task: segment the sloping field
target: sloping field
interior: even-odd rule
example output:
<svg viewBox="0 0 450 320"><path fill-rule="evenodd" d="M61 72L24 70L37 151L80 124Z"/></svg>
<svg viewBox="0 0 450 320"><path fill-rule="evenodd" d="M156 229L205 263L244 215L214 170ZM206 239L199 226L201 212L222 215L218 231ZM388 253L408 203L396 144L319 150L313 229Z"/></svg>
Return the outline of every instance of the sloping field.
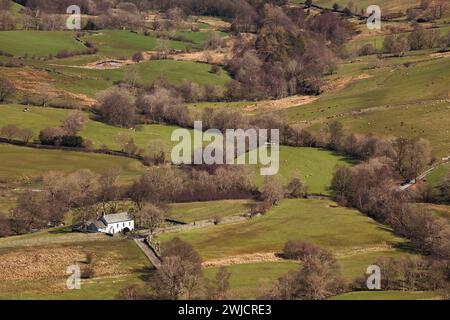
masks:
<svg viewBox="0 0 450 320"><path fill-rule="evenodd" d="M218 201L195 202L187 203L179 203L171 204L167 213L166 212L166 217L172 219L185 222L191 222L212 219L219 216L221 218L229 216L236 216L245 214L249 212L252 201L248 200L220 200Z"/></svg>
<svg viewBox="0 0 450 320"><path fill-rule="evenodd" d="M279 169L278 174L286 184L287 184L297 171L309 189L309 193L324 194L330 194L329 188L334 170L337 165L350 165L354 162L349 159L330 151L318 149L319 148L296 147L280 146L279 161L278 165ZM264 177L260 175L259 167L256 171L255 182L259 187L262 184ZM274 166L276 166L276 162L274 158Z"/></svg>
<svg viewBox="0 0 450 320"><path fill-rule="evenodd" d="M304 240L329 249L342 256L352 253L359 249L364 250L378 250L385 251L390 246L396 246L401 244L405 241L396 237L383 226L353 209L338 207L331 201L319 200L284 200L280 205L272 209L265 215L248 221L204 228L187 232L174 233L160 235L163 241L176 236L191 243L204 259L207 260L260 252L280 252L287 240Z"/></svg>
<svg viewBox="0 0 450 320"><path fill-rule="evenodd" d="M0 181L16 180L27 181L31 178L39 176L44 172L53 170L57 171L72 172L78 169L89 169L96 172L103 172L109 168L116 167L121 168L123 172L121 179L125 181L129 181L134 179L144 171L143 165L138 161L133 159L100 154L70 151L35 149L36 148L21 147L5 144L0 144Z"/></svg>
<svg viewBox="0 0 450 320"><path fill-rule="evenodd" d="M50 54L55 54L62 50L73 51L86 49L83 44L75 40L75 33L71 31L2 31L0 34L0 50L10 53L16 56L21 56L28 54L29 57L34 56L47 56Z"/></svg>

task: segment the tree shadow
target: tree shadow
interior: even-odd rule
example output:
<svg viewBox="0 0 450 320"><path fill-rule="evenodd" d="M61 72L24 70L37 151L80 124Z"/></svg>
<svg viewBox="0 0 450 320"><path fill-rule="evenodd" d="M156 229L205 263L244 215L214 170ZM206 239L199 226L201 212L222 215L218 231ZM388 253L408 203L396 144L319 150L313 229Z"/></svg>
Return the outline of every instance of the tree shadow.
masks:
<svg viewBox="0 0 450 320"><path fill-rule="evenodd" d="M147 267L137 268L132 271L140 274L139 275L138 278L143 281L146 282L150 281L151 280L156 276L157 270L156 268L152 266L153 267Z"/></svg>

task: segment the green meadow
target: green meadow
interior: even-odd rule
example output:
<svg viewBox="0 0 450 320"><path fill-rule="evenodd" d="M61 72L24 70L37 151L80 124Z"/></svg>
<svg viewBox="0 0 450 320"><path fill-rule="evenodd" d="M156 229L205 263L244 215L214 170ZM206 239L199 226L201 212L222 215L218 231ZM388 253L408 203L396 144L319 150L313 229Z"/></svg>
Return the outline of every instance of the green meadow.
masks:
<svg viewBox="0 0 450 320"><path fill-rule="evenodd" d="M330 194L330 185L334 170L337 165L352 165L354 161L330 151L316 148L279 146L279 163L274 158L273 167L278 165L279 169L278 174L286 185L295 173L299 173L302 179L308 187L308 192L318 194ZM256 169L255 182L257 186L261 186L265 177L260 175L260 165Z"/></svg>
<svg viewBox="0 0 450 320"><path fill-rule="evenodd" d="M217 217L222 218L230 216L236 216L245 214L249 212L252 201L248 200L220 200L218 201L192 202L190 203L178 203L170 204L168 210L165 214L167 218L185 222L191 222L212 219Z"/></svg>
<svg viewBox="0 0 450 320"><path fill-rule="evenodd" d="M352 292L346 293L332 297L330 300L421 300L438 299L439 295L433 292L426 292L419 291L415 292L405 291L396 291L390 290L388 291L362 291Z"/></svg>
<svg viewBox="0 0 450 320"><path fill-rule="evenodd" d="M128 181L133 180L143 173L144 169L143 165L137 160L129 158L112 156L103 154L57 150L49 150L15 146L7 144L0 144L0 181L29 181L29 179L36 177L47 171L55 171L72 172L81 169L89 169L93 171L101 173L110 168L120 168L122 171L121 181Z"/></svg>
<svg viewBox="0 0 450 320"><path fill-rule="evenodd" d="M15 56L23 56L27 53L29 57L34 56L47 56L50 54L55 54L62 50L73 51L86 49L80 42L75 40L75 33L71 31L0 31L0 50L13 54Z"/></svg>
<svg viewBox="0 0 450 320"><path fill-rule="evenodd" d="M390 246L404 245L405 241L393 235L391 231L364 215L353 209L336 207L334 202L322 200L305 200L293 199L291 200L283 200L280 205L273 208L266 214L247 221L223 225L212 226L200 229L160 235L161 240L165 241L176 236L190 243L200 254L205 260L245 254L264 252L280 252L287 240L304 240L331 250L336 253L347 254L356 248L364 248Z"/></svg>

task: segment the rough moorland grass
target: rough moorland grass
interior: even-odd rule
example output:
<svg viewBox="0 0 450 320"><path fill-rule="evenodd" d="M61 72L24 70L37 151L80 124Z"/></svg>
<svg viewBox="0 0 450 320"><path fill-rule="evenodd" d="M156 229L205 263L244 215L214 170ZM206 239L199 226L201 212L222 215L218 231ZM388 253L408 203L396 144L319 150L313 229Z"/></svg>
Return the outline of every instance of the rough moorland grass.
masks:
<svg viewBox="0 0 450 320"><path fill-rule="evenodd" d="M73 51L86 49L81 43L75 40L75 33L71 31L0 31L0 50L10 53L16 56L22 56L26 54L30 56L47 56L50 54L55 54L62 50Z"/></svg>
<svg viewBox="0 0 450 320"><path fill-rule="evenodd" d="M433 292L426 292L421 291L417 292L401 291L395 291L391 290L389 291L365 291L353 292L347 293L332 297L330 300L416 300L431 299L435 299L439 298L439 295Z"/></svg>
<svg viewBox="0 0 450 320"><path fill-rule="evenodd" d="M295 172L299 173L302 179L308 187L310 193L325 194L331 194L329 189L334 169L338 165L349 165L354 162L349 159L330 151L314 148L281 146L279 156L279 169L278 174L286 184L293 176ZM256 171L255 182L257 186L261 186L263 181L264 177L260 175L259 167Z"/></svg>
<svg viewBox="0 0 450 320"><path fill-rule="evenodd" d="M196 230L161 235L161 239L165 241L172 237L177 236L191 243L205 260L259 252L280 252L287 240L304 240L330 249L336 253L345 253L357 248L369 249L387 245L401 245L405 241L393 235L391 231L355 210L341 207L332 208L335 204L331 201L317 200L294 200L285 200L278 206L272 209L265 215L248 221L224 225L213 226Z"/></svg>
<svg viewBox="0 0 450 320"><path fill-rule="evenodd" d="M224 218L222 217L242 215L249 212L252 201L246 200L222 200L218 201L197 202L185 203L181 203L171 204L166 214L166 217L180 221L187 222L191 222L210 219L217 217Z"/></svg>
<svg viewBox="0 0 450 320"><path fill-rule="evenodd" d="M34 248L50 252L55 249L74 249L94 253L94 266L102 264L105 266L110 263L115 264L114 268L119 268L120 272L116 275L82 280L80 290L71 290L65 289L66 277L54 276L39 277L35 280L11 281L2 281L2 287L0 294L0 299L113 299L121 288L129 284L143 284L143 279L151 275L152 272L148 261L132 240L116 238L111 238L104 235L102 239L93 240L88 240L89 236L82 239L72 239L74 242L58 242L58 238L68 236L65 234L60 234L56 233L53 237L51 242L43 244L36 243ZM4 247L0 241L0 256L6 253L17 252L19 253L22 247ZM31 260L27 265L29 268L33 268L33 264ZM59 270L54 270L56 274L61 274L65 271ZM77 262L82 269L84 262Z"/></svg>
<svg viewBox="0 0 450 320"><path fill-rule="evenodd" d="M129 181L134 179L144 172L144 167L139 161L129 158L112 156L103 154L56 150L49 150L21 147L5 144L0 144L0 180L5 181L27 181L31 178L36 177L47 171L56 170L54 171L72 172L78 169L89 169L96 172L103 172L109 168L119 167L123 172L121 178L124 181Z"/></svg>

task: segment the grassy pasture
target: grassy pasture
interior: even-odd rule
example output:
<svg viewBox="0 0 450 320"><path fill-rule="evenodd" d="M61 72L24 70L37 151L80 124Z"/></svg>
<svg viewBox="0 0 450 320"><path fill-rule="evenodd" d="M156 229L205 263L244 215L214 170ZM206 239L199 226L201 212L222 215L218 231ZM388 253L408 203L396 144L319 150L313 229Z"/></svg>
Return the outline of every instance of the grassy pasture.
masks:
<svg viewBox="0 0 450 320"><path fill-rule="evenodd" d="M413 138L417 137L421 137L430 141L433 154L440 156L445 156L450 154L450 140L448 139L450 122L448 115L450 108L450 103L439 103L439 104L428 102L422 103L377 110L369 111L362 114L348 115L340 119L345 128L349 132L372 133L378 136L383 136L388 137L393 136L397 137L400 136Z"/></svg>
<svg viewBox="0 0 450 320"><path fill-rule="evenodd" d="M207 84L219 86L223 86L231 80L229 74L223 69L217 74L210 73L211 66L209 64L187 61L163 60L152 60L139 63L139 64L118 69L108 69L104 70L80 68L69 65L65 65L53 66L54 69L63 74L52 74L57 80L64 76L69 77L68 81L64 81L58 86L68 91L78 93L84 93L94 97L96 92L103 90L112 85L113 81L123 80L125 73L131 68L136 68L143 84L149 84L163 77L166 81L178 86L182 84L183 80L187 79L203 86Z"/></svg>
<svg viewBox="0 0 450 320"><path fill-rule="evenodd" d="M332 297L330 300L414 300L435 299L439 297L436 293L432 292L425 292L421 291L417 292L401 291L388 290L390 291L363 291L346 293Z"/></svg>
<svg viewBox="0 0 450 320"><path fill-rule="evenodd" d="M403 104L413 104L422 101L447 98L450 81L446 70L450 69L450 58L442 58L415 64L408 67L402 65L398 66L394 69L388 69L384 68L372 71L367 71L370 77L352 82L343 89L329 94L325 94L322 98L310 104L291 108L284 112L290 119L315 121L323 119L330 116L334 116L344 113L377 106L389 106Z"/></svg>
<svg viewBox="0 0 450 320"><path fill-rule="evenodd" d="M334 203L330 201L318 200L296 200L285 200L278 206L270 210L266 215L247 221L231 224L214 226L195 230L160 235L161 240L165 241L176 236L191 243L205 260L252 253L280 251L287 240L305 240L329 249L336 253L343 253L351 251L355 247L363 248L376 247L387 244L396 245L404 244L404 240L394 236L391 231L355 210L339 207L333 208Z"/></svg>
<svg viewBox="0 0 450 320"><path fill-rule="evenodd" d="M147 36L123 30L100 30L100 31L84 36L82 40L88 40L93 43L95 47L99 48L99 54L105 56L112 58L129 57L135 53L145 51L155 50L158 45L158 39L153 36ZM166 43L169 48L178 50L182 50L186 48L187 42L167 40Z"/></svg>
<svg viewBox="0 0 450 320"><path fill-rule="evenodd" d="M62 50L74 51L86 49L80 42L75 40L75 33L71 31L0 31L0 50L10 53L16 56L22 56L27 53L30 56L47 56L50 54L55 54Z"/></svg>
<svg viewBox="0 0 450 320"><path fill-rule="evenodd" d="M297 262L290 260L281 260L279 261L250 263L230 265L226 267L230 273L231 271L230 284L232 298L241 299L253 299L259 296L273 284L278 278L283 276L292 270L296 270L301 266ZM387 256L397 258L405 255L405 253L398 251L382 251L376 252L363 253L342 258L337 258L345 281L350 282L356 277L364 275L367 267L372 264L381 256ZM219 268L218 267L204 269L204 274L208 279L213 279Z"/></svg>
<svg viewBox="0 0 450 320"><path fill-rule="evenodd" d="M171 134L177 127L173 126L157 125L146 125L138 126L135 130L131 130L117 127L93 120L89 120L84 129L80 134L83 138L91 140L94 144L95 149L105 145L112 150L121 150L115 139L120 132L129 134L134 140L136 144L143 148L148 149L152 141L158 140L169 146L173 144L170 140ZM9 124L14 124L21 127L32 129L35 133L35 139L37 139L40 131L47 127L56 126L60 125L62 120L66 118L70 110L53 108L37 107L30 106L28 112L23 112L23 106L19 105L0 105L0 113L3 115L0 119L0 127ZM89 117L88 112L85 117Z"/></svg>
<svg viewBox="0 0 450 320"><path fill-rule="evenodd" d="M263 294L264 290L268 289L276 279L283 276L291 270L294 270L298 268L298 264L292 261L282 261L278 262L265 262L241 264L227 266L228 271L231 273L230 282L230 297L236 299L254 299ZM204 272L205 277L213 280L219 268L206 268Z"/></svg>
<svg viewBox="0 0 450 320"><path fill-rule="evenodd" d="M117 167L122 169L123 173L121 177L122 181L129 181L134 179L144 171L144 167L139 161L128 158L111 156L103 154L99 154L69 151L36 149L35 148L21 147L5 144L0 144L0 180L5 181L27 181L31 178L36 177L47 171L53 170L57 171L72 172L76 170L86 168L96 172L102 172L111 167Z"/></svg>
<svg viewBox="0 0 450 320"><path fill-rule="evenodd" d="M333 173L336 165L348 165L353 164L351 160L327 150L323 150L315 148L297 147L280 146L279 160L278 164L279 168L278 174L286 184L287 184L295 172L298 172L303 180L309 188L309 193L326 194L330 194L329 188ZM255 182L259 187L262 184L264 177L260 175L259 165L256 171Z"/></svg>
<svg viewBox="0 0 450 320"><path fill-rule="evenodd" d="M209 73L211 66L207 64L188 61L162 60L154 60L139 64L139 73L144 83L149 83L163 77L175 85L179 85L186 79L197 83L200 85L204 85L208 84L212 85L223 86L231 80L231 79L227 72L222 69L218 74Z"/></svg>
<svg viewBox="0 0 450 320"><path fill-rule="evenodd" d="M187 222L193 222L195 221L211 219L217 216L221 218L231 216L241 215L249 212L249 207L252 201L246 200L222 200L218 201L197 202L187 203L179 203L171 204L166 214L166 217L180 221Z"/></svg>

